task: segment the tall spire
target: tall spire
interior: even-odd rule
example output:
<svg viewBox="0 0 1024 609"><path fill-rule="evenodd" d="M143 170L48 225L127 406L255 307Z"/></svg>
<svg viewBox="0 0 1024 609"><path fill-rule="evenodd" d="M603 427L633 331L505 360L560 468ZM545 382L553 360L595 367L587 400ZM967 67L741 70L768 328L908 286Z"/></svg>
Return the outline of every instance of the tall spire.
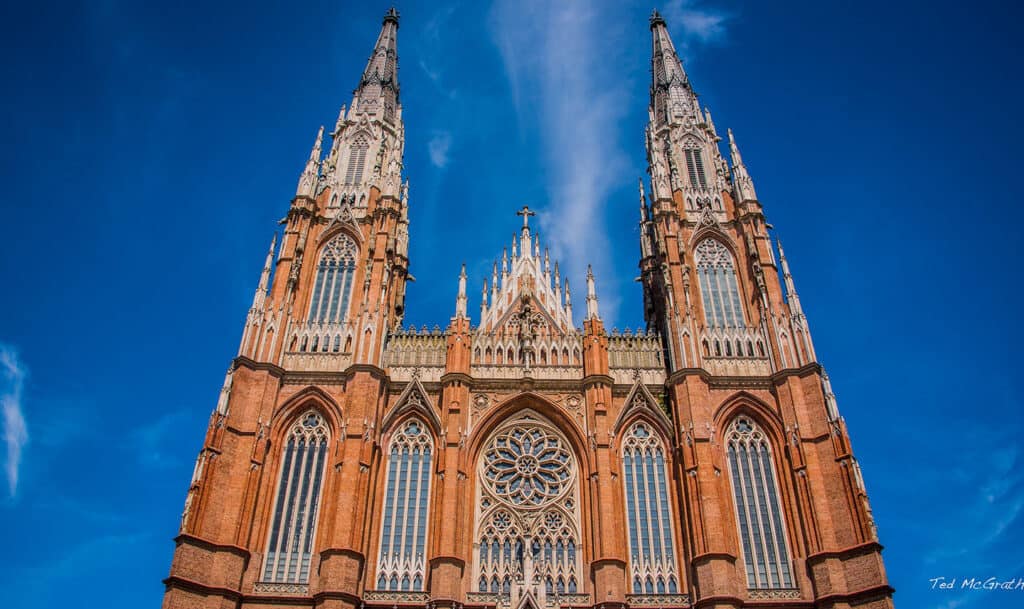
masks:
<svg viewBox="0 0 1024 609"><path fill-rule="evenodd" d="M744 164L730 127L728 134L734 184L738 201L740 202L757 199L752 180Z"/></svg>
<svg viewBox="0 0 1024 609"><path fill-rule="evenodd" d="M392 7L384 16L381 30L373 51L368 60L359 84L354 94L353 106L358 106L358 112L379 115L382 110L385 119L392 120L399 101L397 36L400 14Z"/></svg>
<svg viewBox="0 0 1024 609"><path fill-rule="evenodd" d="M587 282L587 295L586 299L587 313L587 319L595 319L599 318L598 305L598 299L596 293L595 281L591 266L588 265L586 280Z"/></svg>
<svg viewBox="0 0 1024 609"><path fill-rule="evenodd" d="M688 116L694 116L698 122L703 122L697 100L667 29L665 21L655 9L650 18L650 27L652 34L652 60L651 109L653 122L660 125L673 123Z"/></svg>
<svg viewBox="0 0 1024 609"><path fill-rule="evenodd" d="M465 264L463 262L459 277L458 288L458 292L456 304L456 317L465 318L467 317L467 298L466 289L467 277Z"/></svg>

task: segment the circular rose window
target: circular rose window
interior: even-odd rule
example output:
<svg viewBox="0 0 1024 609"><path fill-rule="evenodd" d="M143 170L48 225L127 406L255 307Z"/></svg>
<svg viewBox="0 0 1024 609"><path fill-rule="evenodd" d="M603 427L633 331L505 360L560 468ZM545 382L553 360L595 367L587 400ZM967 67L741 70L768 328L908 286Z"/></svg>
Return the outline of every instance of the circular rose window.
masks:
<svg viewBox="0 0 1024 609"><path fill-rule="evenodd" d="M490 441L483 457L483 477L491 491L496 497L513 505L524 507L535 507L543 505L560 496L570 485L574 468L572 457L564 441L552 431L538 425L531 425L524 421L499 431Z"/></svg>

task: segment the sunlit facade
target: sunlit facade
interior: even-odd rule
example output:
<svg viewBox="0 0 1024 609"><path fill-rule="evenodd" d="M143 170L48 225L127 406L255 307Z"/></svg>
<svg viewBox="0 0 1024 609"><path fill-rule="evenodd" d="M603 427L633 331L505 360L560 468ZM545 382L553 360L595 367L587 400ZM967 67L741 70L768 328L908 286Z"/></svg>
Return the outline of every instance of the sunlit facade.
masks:
<svg viewBox="0 0 1024 609"><path fill-rule="evenodd" d="M827 376L818 361L787 260L772 233L731 131L725 156L711 114L699 104L660 15L651 15L651 97L646 140L649 175L639 186L639 274L645 313L640 330L606 330L594 273L566 278L530 224L535 210L507 210L516 237L504 251L495 235L495 257L471 316L466 268L446 287L454 297L453 314L442 329L404 327L409 266L409 189L402 170L405 139L397 66L398 14L388 11L364 71L332 129L318 133L277 239L273 241L188 489L164 602L165 609L311 607L345 609L452 609L833 607L889 609L893 605L864 485ZM574 313L570 278L582 296Z"/></svg>

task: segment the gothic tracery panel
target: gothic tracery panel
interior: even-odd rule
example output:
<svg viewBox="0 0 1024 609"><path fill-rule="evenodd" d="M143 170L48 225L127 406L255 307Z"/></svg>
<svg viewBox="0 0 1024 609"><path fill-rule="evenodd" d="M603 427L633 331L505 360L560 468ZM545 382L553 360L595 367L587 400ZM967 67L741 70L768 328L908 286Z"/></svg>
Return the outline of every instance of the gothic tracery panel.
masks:
<svg viewBox="0 0 1024 609"><path fill-rule="evenodd" d="M630 427L623 440L622 454L630 555L630 576L633 594L678 594L678 580L674 549L672 518L670 510L664 446L646 422L638 422Z"/></svg>
<svg viewBox="0 0 1024 609"><path fill-rule="evenodd" d="M377 580L377 589L392 591L422 591L426 573L425 543L427 528L433 442L424 424L418 420L413 419L404 423L393 436L390 442Z"/></svg>
<svg viewBox="0 0 1024 609"><path fill-rule="evenodd" d="M477 591L506 595L531 590L538 598L550 595L577 594L581 589L580 520L577 460L567 440L550 424L531 411L496 429L487 442L480 457L474 564Z"/></svg>
<svg viewBox="0 0 1024 609"><path fill-rule="evenodd" d="M733 421L726 434L728 460L747 581L748 589L791 588L793 584L784 523L770 444L763 431L749 417L741 416Z"/></svg>
<svg viewBox="0 0 1024 609"><path fill-rule="evenodd" d="M315 411L309 411L293 426L286 437L273 511L263 575L263 582L286 583L306 583L308 579L322 482L326 464L329 432L323 417Z"/></svg>
<svg viewBox="0 0 1024 609"><path fill-rule="evenodd" d="M338 233L322 249L318 263L309 312L309 321L317 323L337 323L344 319L347 312L350 293L356 266L357 247L355 241L346 233ZM328 350L328 345L322 345L324 351ZM319 345L311 350L317 350Z"/></svg>
<svg viewBox="0 0 1024 609"><path fill-rule="evenodd" d="M695 257L701 295L704 306L706 324L713 328L744 328L744 321L741 298L732 254L719 240L708 238L700 242L695 249Z"/></svg>

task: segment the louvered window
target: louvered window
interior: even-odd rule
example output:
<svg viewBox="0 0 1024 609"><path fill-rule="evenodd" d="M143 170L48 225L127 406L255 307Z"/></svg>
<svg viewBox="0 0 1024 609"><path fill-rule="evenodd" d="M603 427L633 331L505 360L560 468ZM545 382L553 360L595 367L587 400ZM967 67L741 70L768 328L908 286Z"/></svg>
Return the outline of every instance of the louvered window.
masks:
<svg viewBox="0 0 1024 609"><path fill-rule="evenodd" d="M702 157L699 149L693 148L686 148L685 154L690 183L692 187L706 189L707 184Z"/></svg>
<svg viewBox="0 0 1024 609"><path fill-rule="evenodd" d="M364 136L358 136L351 146L348 164L346 172L345 183L349 185L353 185L361 183L368 149L368 143Z"/></svg>

